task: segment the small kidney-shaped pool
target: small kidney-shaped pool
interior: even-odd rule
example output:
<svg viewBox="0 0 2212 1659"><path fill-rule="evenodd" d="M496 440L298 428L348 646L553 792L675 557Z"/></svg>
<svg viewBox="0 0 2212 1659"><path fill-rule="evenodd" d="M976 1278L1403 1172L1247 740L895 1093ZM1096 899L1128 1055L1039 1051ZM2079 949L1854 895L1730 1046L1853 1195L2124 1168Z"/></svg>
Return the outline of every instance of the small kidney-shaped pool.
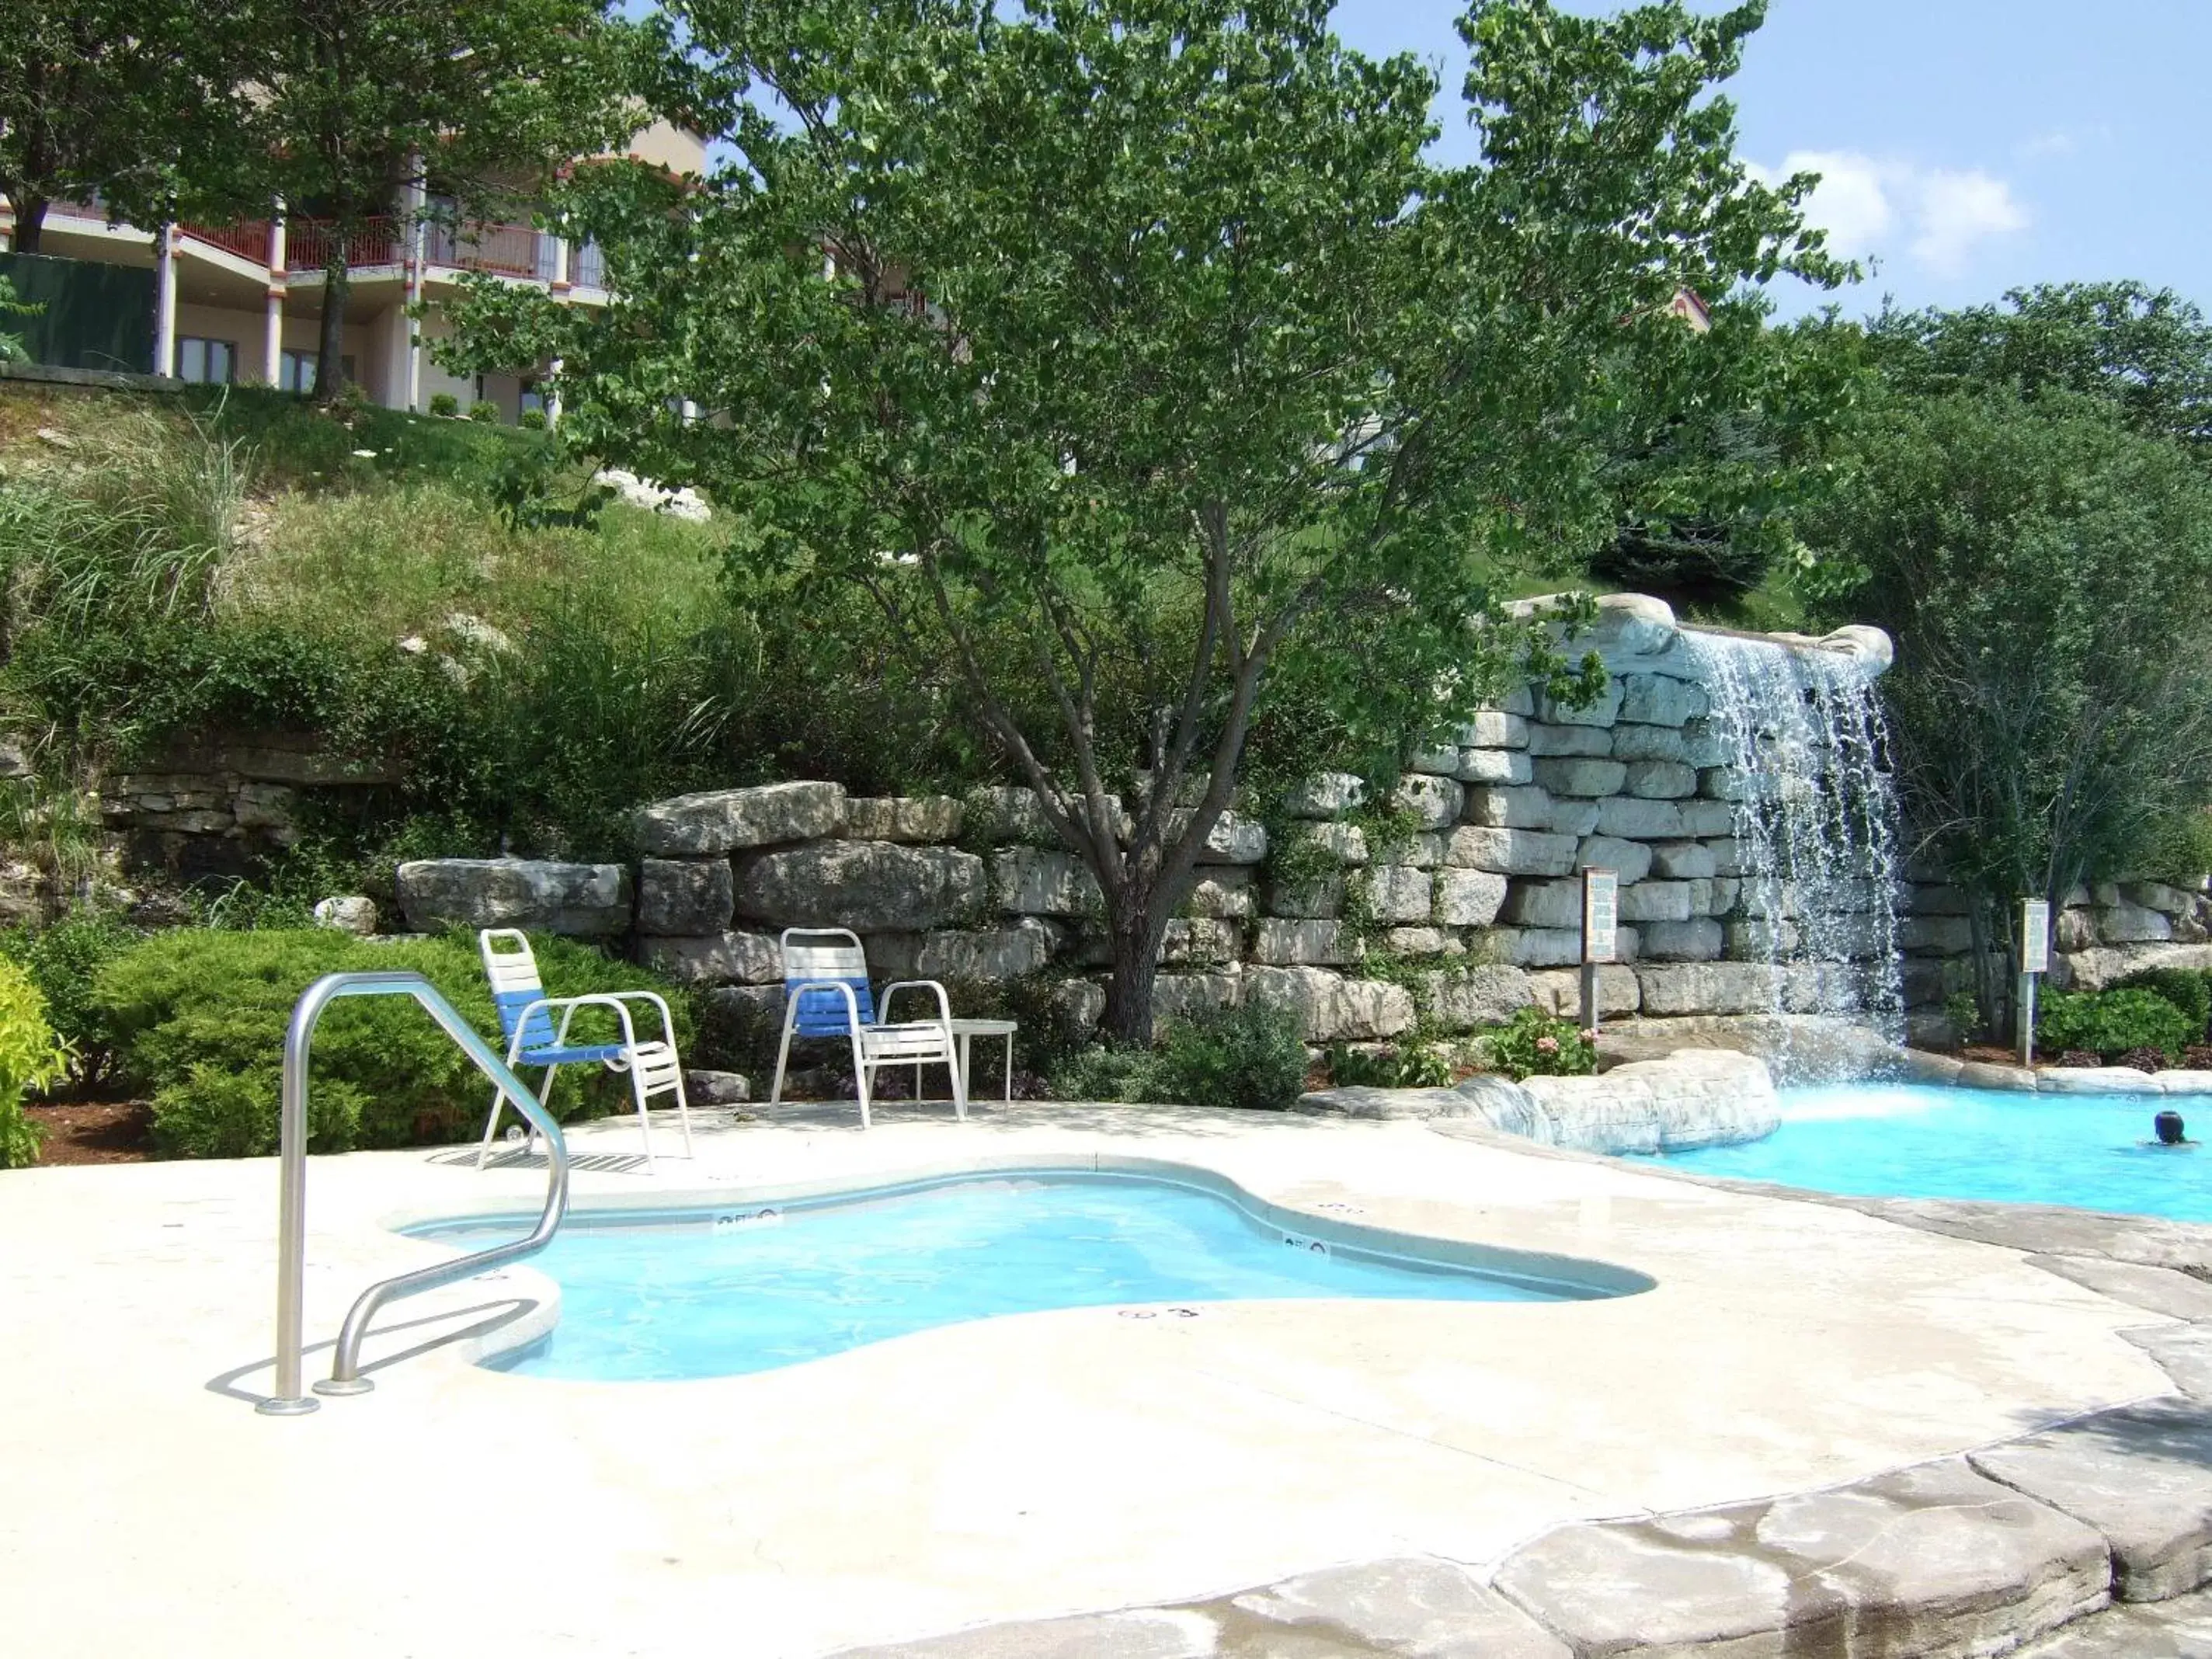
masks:
<svg viewBox="0 0 2212 1659"><path fill-rule="evenodd" d="M561 1285L561 1319L549 1336L485 1362L517 1373L580 1380L671 1380L749 1373L787 1365L942 1325L1049 1310L1119 1305L1169 1318L1178 1306L1242 1299L1359 1298L1461 1302L1549 1303L1619 1296L1651 1288L1650 1278L1602 1263L1419 1239L1277 1212L1196 1176L1039 1169L958 1176L790 1200L670 1210L573 1212L553 1243L530 1262ZM514 1235L515 1218L455 1219L407 1230L465 1249Z"/></svg>

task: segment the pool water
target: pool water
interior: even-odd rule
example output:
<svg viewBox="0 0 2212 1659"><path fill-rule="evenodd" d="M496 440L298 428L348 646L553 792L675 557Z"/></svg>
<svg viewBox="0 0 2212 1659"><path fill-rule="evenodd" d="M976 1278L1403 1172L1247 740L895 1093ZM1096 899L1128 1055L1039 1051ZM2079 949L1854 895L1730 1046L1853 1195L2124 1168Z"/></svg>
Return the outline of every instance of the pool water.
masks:
<svg viewBox="0 0 2212 1659"><path fill-rule="evenodd" d="M562 1316L548 1338L491 1363L525 1375L589 1380L670 1380L762 1371L950 1323L1054 1309L1127 1305L1145 1316L1172 1318L1188 1304L1246 1298L1382 1297L1460 1302L1547 1302L1580 1299L1643 1286L1616 1269L1588 1283L1482 1269L1285 1232L1212 1190L1157 1177L1026 1171L1015 1176L965 1177L779 1206L574 1218L531 1264L559 1281ZM445 1224L410 1231L466 1249L514 1235L513 1220Z"/></svg>
<svg viewBox="0 0 2212 1659"><path fill-rule="evenodd" d="M2212 1221L2212 1146L2164 1148L2155 1145L2153 1115L2168 1107L2184 1113L2191 1134L2212 1139L2212 1101L2152 1095L2063 1096L1929 1085L1859 1084L1783 1091L1781 1127L1760 1142L1662 1155L1668 1167L1858 1195L1931 1197L2058 1205L2193 1221Z"/></svg>

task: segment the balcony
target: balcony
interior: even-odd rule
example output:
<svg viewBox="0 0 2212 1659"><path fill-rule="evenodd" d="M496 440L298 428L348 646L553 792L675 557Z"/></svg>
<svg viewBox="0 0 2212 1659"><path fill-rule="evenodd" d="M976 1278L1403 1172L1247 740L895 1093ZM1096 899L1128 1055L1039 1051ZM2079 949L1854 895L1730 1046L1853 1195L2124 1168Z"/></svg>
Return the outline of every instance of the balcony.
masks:
<svg viewBox="0 0 2212 1659"><path fill-rule="evenodd" d="M344 260L349 270L402 263L404 232L398 221L386 216L366 219L343 235ZM325 269L341 234L331 222L301 217L288 220L284 268L290 272L315 272Z"/></svg>
<svg viewBox="0 0 2212 1659"><path fill-rule="evenodd" d="M556 243L528 225L482 223L456 226L434 222L427 228L425 262L431 266L471 270L544 282L550 282L555 272Z"/></svg>

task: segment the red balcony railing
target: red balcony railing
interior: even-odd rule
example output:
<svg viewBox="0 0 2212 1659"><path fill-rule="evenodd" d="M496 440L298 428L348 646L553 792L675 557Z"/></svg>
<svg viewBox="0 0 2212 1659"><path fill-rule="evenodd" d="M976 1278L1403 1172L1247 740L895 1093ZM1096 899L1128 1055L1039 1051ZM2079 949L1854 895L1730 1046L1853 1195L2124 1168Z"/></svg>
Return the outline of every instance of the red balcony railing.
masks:
<svg viewBox="0 0 2212 1659"><path fill-rule="evenodd" d="M365 220L344 236L345 264L351 269L398 264L402 257L404 240L399 226L392 218L380 216ZM285 265L289 271L311 271L326 268L338 231L328 222L296 217L288 222Z"/></svg>
<svg viewBox="0 0 2212 1659"><path fill-rule="evenodd" d="M181 234L265 267L270 248L270 226L267 221L240 222L221 227L184 224L178 227Z"/></svg>
<svg viewBox="0 0 2212 1659"><path fill-rule="evenodd" d="M484 224L453 225L432 224L426 238L426 260L428 264L548 281L553 275L552 246L531 225Z"/></svg>

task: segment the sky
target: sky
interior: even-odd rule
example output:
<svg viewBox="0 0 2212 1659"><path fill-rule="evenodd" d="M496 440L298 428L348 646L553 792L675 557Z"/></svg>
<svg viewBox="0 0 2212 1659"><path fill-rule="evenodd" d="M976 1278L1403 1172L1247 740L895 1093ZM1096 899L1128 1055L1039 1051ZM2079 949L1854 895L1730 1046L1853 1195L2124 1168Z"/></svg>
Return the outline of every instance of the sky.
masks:
<svg viewBox="0 0 2212 1659"><path fill-rule="evenodd" d="M1739 108L1739 155L1772 177L1803 169L1824 175L1809 216L1829 230L1832 250L1877 265L1867 281L1831 296L1786 278L1773 292L1784 316L1834 301L1852 316L1877 310L1887 295L1905 307L1976 304L2029 283L2128 277L2174 289L2212 313L2212 0L1771 0L1767 24L1747 42L1743 69L1726 89ZM1452 28L1461 6L1448 0L1340 0L1334 27L1346 43L1370 54L1406 51L1443 67L1442 159L1462 159L1474 150L1457 100L1466 55Z"/></svg>

